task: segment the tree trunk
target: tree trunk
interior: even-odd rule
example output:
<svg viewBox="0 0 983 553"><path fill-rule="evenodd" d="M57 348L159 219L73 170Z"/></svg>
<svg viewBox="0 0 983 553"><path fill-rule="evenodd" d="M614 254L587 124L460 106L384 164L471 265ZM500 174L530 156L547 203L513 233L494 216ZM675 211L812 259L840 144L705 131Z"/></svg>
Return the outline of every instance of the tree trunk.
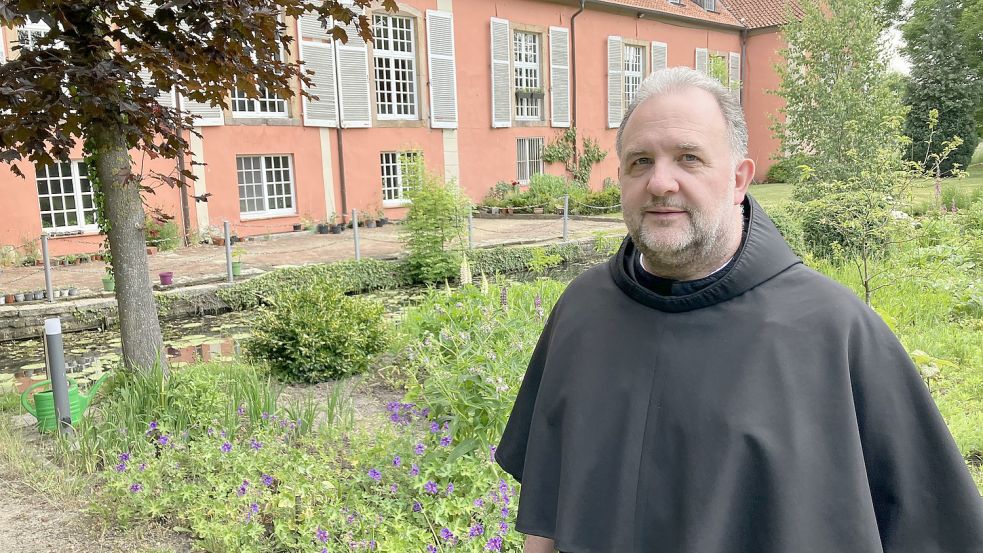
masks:
<svg viewBox="0 0 983 553"><path fill-rule="evenodd" d="M138 182L130 180L131 162L126 144L119 133L110 128L93 129L92 137L97 148L96 170L103 199L104 215L109 224L108 236L116 285L115 292L118 305L124 364L130 370L148 370L158 363L166 369L166 360L163 354L163 340L150 280L145 237L145 215Z"/></svg>

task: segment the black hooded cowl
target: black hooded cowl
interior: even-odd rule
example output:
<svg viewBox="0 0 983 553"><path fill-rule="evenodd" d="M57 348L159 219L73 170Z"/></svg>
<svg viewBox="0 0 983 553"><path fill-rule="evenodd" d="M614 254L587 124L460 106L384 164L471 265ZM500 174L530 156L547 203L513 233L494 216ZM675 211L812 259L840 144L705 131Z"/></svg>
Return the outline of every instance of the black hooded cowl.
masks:
<svg viewBox="0 0 983 553"><path fill-rule="evenodd" d="M553 309L531 359L495 458L499 464L522 483L516 530L553 539L560 552L575 553L983 553L983 502L935 405L905 350L879 317L851 291L801 264L758 204L748 197L744 208L749 211L747 235L730 269L710 286L686 296L660 296L635 283L626 268L638 251L628 237L608 264L592 268L571 283Z"/></svg>

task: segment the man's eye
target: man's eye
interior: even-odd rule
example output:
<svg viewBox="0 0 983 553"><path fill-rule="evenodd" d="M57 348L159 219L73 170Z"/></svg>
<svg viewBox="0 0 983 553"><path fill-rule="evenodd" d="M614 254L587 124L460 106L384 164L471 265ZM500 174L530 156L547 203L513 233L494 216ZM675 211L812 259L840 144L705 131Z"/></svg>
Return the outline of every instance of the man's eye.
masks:
<svg viewBox="0 0 983 553"><path fill-rule="evenodd" d="M632 162L632 165L647 165L651 163L651 162L650 158L644 157L640 158L638 158Z"/></svg>
<svg viewBox="0 0 983 553"><path fill-rule="evenodd" d="M699 162L701 160L696 155L687 153L682 155L681 158L682 161L689 163Z"/></svg>

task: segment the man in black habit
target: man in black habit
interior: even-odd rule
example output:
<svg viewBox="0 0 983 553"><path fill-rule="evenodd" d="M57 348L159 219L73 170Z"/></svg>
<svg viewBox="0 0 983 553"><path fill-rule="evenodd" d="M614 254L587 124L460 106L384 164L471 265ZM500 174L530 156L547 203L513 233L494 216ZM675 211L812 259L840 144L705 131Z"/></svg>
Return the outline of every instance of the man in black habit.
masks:
<svg viewBox="0 0 983 553"><path fill-rule="evenodd" d="M983 502L940 415L905 350L883 322L850 291L803 265L747 190L754 173L754 162L747 158L747 128L737 99L714 79L683 67L657 72L644 81L625 114L616 138L624 217L629 232L618 253L606 265L595 267L573 281L555 306L532 357L496 455L499 464L522 483L516 529L527 535L524 552L622 553L983 553Z"/></svg>

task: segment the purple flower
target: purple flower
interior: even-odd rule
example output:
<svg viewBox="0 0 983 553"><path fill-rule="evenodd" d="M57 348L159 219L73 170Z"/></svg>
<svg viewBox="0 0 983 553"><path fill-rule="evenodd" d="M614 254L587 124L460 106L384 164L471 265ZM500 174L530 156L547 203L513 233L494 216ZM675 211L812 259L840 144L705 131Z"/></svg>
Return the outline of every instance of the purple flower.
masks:
<svg viewBox="0 0 983 553"><path fill-rule="evenodd" d="M444 527L439 532L440 537L446 541L451 540L454 536L454 535L448 528Z"/></svg>
<svg viewBox="0 0 983 553"><path fill-rule="evenodd" d="M424 418L428 417L430 412L430 408L426 407L420 411L420 416Z"/></svg>
<svg viewBox="0 0 983 553"><path fill-rule="evenodd" d="M412 476L416 476L420 473L418 465L414 463L411 468L410 473Z"/></svg>
<svg viewBox="0 0 983 553"><path fill-rule="evenodd" d="M475 507L479 508L483 508L484 507L484 503L483 499L479 498L476 498L473 503Z"/></svg>
<svg viewBox="0 0 983 553"><path fill-rule="evenodd" d="M124 463L130 460L130 453L128 452L124 452L119 455L119 461L123 463Z"/></svg>
<svg viewBox="0 0 983 553"><path fill-rule="evenodd" d="M501 521L499 525L499 530L501 534L507 534L509 530L509 526L505 521Z"/></svg>
<svg viewBox="0 0 983 553"><path fill-rule="evenodd" d="M138 470L142 472L143 471L146 469L146 465L145 463L141 463L138 467Z"/></svg>
<svg viewBox="0 0 983 553"><path fill-rule="evenodd" d="M495 536L488 540L485 546L485 550L492 551L501 551L503 541L500 536Z"/></svg>
<svg viewBox="0 0 983 553"><path fill-rule="evenodd" d="M245 415L245 405L241 403L237 409L237 413L240 417Z"/></svg>
<svg viewBox="0 0 983 553"><path fill-rule="evenodd" d="M394 483L390 485L390 492L394 494L397 493L398 489L398 485Z"/></svg>
<svg viewBox="0 0 983 553"><path fill-rule="evenodd" d="M432 481L427 481L424 486L424 491L434 495L438 493L438 488L436 483Z"/></svg>
<svg viewBox="0 0 983 553"><path fill-rule="evenodd" d="M257 513L259 512L259 508L258 504L254 502L250 504L249 508L251 513Z"/></svg>
<svg viewBox="0 0 983 553"><path fill-rule="evenodd" d="M117 472L121 473L126 471L127 467L126 463L125 462L121 462L114 467L116 471Z"/></svg>
<svg viewBox="0 0 983 553"><path fill-rule="evenodd" d="M508 518L510 511L508 507L502 507L501 512L501 517L504 519Z"/></svg>
<svg viewBox="0 0 983 553"><path fill-rule="evenodd" d="M484 528L479 522L470 527L469 532L469 537L472 538L482 535L484 532Z"/></svg>
<svg viewBox="0 0 983 553"><path fill-rule="evenodd" d="M162 446L167 446L169 441L169 437L167 435L163 435L158 438L158 443Z"/></svg>
<svg viewBox="0 0 983 553"><path fill-rule="evenodd" d="M156 421L151 421L149 424L149 431L151 431L151 432L157 429L158 427L158 422Z"/></svg>
<svg viewBox="0 0 983 553"><path fill-rule="evenodd" d="M440 431L440 427L438 423L436 422L431 422L430 427L430 432L433 433L437 433Z"/></svg>
<svg viewBox="0 0 983 553"><path fill-rule="evenodd" d="M261 475L261 480L264 485L268 487L272 486L274 481L273 477L265 473Z"/></svg>
<svg viewBox="0 0 983 553"><path fill-rule="evenodd" d="M143 488L141 484L139 483L135 483L130 486L129 490L131 493L135 493L140 492Z"/></svg>
<svg viewBox="0 0 983 553"><path fill-rule="evenodd" d="M437 549L434 545L430 544L428 544L426 548L427 552L428 553L437 553Z"/></svg>
<svg viewBox="0 0 983 553"><path fill-rule="evenodd" d="M448 496L454 491L454 487L453 483L449 483L446 488L446 493Z"/></svg>
<svg viewBox="0 0 983 553"><path fill-rule="evenodd" d="M261 419L265 421L269 419L270 416L268 412L263 411L261 414Z"/></svg>
<svg viewBox="0 0 983 553"><path fill-rule="evenodd" d="M498 488L500 492L503 497L508 497L509 491L508 485L507 483L504 479L500 479L500 480Z"/></svg>
<svg viewBox="0 0 983 553"><path fill-rule="evenodd" d="M391 422L396 423L400 423L402 420L399 414L395 412L394 412L390 414L389 419Z"/></svg>
<svg viewBox="0 0 983 553"><path fill-rule="evenodd" d="M400 467L401 465L401 460L400 456L396 455L393 459L392 463L394 467Z"/></svg>
<svg viewBox="0 0 983 553"><path fill-rule="evenodd" d="M452 441L450 436L443 436L440 440L440 446L445 447L447 447L451 442Z"/></svg>
<svg viewBox="0 0 983 553"><path fill-rule="evenodd" d="M495 461L495 454L497 450L497 448L494 444L489 447L489 461L494 463Z"/></svg>
<svg viewBox="0 0 983 553"><path fill-rule="evenodd" d="M414 453L419 456L423 454L425 450L425 447L423 443L419 443L414 446Z"/></svg>
<svg viewBox="0 0 983 553"><path fill-rule="evenodd" d="M237 494L240 498L241 497L246 494L249 484L248 480L243 480L242 483L237 490Z"/></svg>
<svg viewBox="0 0 983 553"><path fill-rule="evenodd" d="M254 438L252 438L250 443L250 447L254 450L259 451L262 447L262 443L257 440Z"/></svg>
<svg viewBox="0 0 983 553"><path fill-rule="evenodd" d="M327 531L319 527L316 532L316 539L322 543L326 543L330 539Z"/></svg>
<svg viewBox="0 0 983 553"><path fill-rule="evenodd" d="M368 548L373 551L376 549L377 545L376 541L374 540L370 540L368 543Z"/></svg>
<svg viewBox="0 0 983 553"><path fill-rule="evenodd" d="M422 509L422 504L418 501L414 501L412 508L413 512L420 512Z"/></svg>
<svg viewBox="0 0 983 553"><path fill-rule="evenodd" d="M381 480L381 474L377 469L373 468L368 471L368 476L377 482Z"/></svg>

